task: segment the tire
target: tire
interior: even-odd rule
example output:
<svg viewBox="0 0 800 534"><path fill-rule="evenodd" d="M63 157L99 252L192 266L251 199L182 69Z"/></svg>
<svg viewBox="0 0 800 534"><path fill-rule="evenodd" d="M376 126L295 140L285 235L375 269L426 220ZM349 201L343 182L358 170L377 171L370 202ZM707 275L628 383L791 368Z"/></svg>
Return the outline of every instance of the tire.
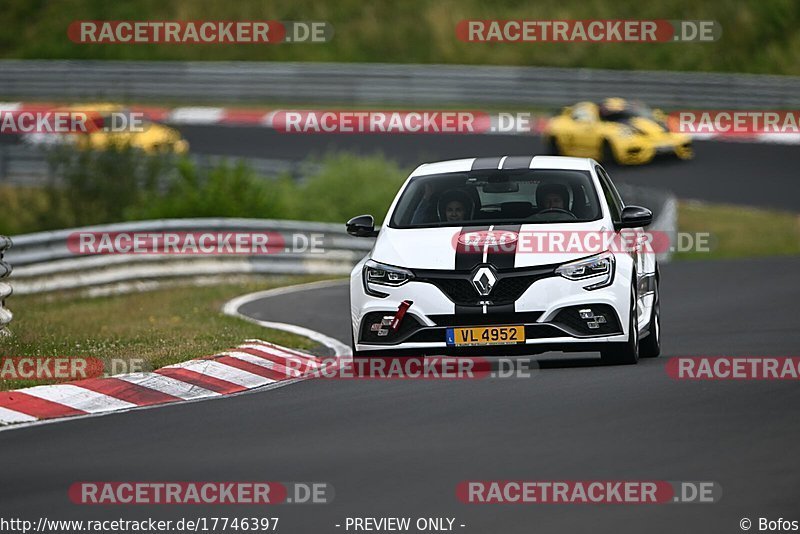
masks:
<svg viewBox="0 0 800 534"><path fill-rule="evenodd" d="M562 155L555 137L549 137L547 144L547 150L550 155L558 156Z"/></svg>
<svg viewBox="0 0 800 534"><path fill-rule="evenodd" d="M656 277L656 283L655 287L653 308L651 314L650 322L647 336L641 340L639 348L639 354L641 358L654 358L659 356L661 352L661 347L660 338L661 334L660 321L660 300L658 279Z"/></svg>
<svg viewBox="0 0 800 534"><path fill-rule="evenodd" d="M602 163L605 165L613 165L617 163L612 147L607 139L603 141L601 158L602 156Z"/></svg>
<svg viewBox="0 0 800 534"><path fill-rule="evenodd" d="M609 343L607 348L601 349L601 359L604 364L611 365L628 365L637 364L639 357L639 340L637 322L637 297L635 285L631 287L631 307L629 315L629 334L628 341L619 343Z"/></svg>
<svg viewBox="0 0 800 534"><path fill-rule="evenodd" d="M356 346L355 342L354 333L352 330L352 326L351 329L351 344L352 356L353 358L361 356L361 352L356 350Z"/></svg>

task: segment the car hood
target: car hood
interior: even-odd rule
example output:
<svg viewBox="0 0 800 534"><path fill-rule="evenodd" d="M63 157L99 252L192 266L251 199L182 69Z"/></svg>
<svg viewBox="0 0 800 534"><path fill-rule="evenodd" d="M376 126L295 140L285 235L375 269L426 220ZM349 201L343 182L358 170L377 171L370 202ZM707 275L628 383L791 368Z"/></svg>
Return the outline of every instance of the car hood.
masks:
<svg viewBox="0 0 800 534"><path fill-rule="evenodd" d="M505 246L502 252L489 253L485 261L499 268L516 268L558 264L589 256L603 251L599 241L593 237L582 242L578 246L568 247L566 243L573 239L596 235L613 230L606 227L601 220L588 223L543 224L515 225L519 228L516 243ZM466 254L463 241L480 236L478 232L487 230L487 226L416 229L398 229L386 227L381 229L371 256L374 261L390 265L416 269L456 270L457 256ZM473 252L471 261L459 261L459 268L471 263L483 263L483 257L476 258ZM566 245L553 244L540 247L536 243L552 243L555 236L561 236ZM495 230L495 236L502 238L502 230ZM472 250L482 250L473 245ZM464 236L460 244L458 236Z"/></svg>
<svg viewBox="0 0 800 534"><path fill-rule="evenodd" d="M660 124L652 119L642 117L635 117L630 120L629 123L643 133L647 135L654 135L659 136L669 132Z"/></svg>
<svg viewBox="0 0 800 534"><path fill-rule="evenodd" d="M681 133L671 131L667 129L660 123L652 119L644 117L636 117L630 120L630 124L639 130L644 135L657 141L678 142L683 142L689 138L686 135Z"/></svg>
<svg viewBox="0 0 800 534"><path fill-rule="evenodd" d="M145 144L166 143L175 142L181 139L181 137L178 131L172 128L156 123L147 123L143 132L141 132L133 136L135 144Z"/></svg>

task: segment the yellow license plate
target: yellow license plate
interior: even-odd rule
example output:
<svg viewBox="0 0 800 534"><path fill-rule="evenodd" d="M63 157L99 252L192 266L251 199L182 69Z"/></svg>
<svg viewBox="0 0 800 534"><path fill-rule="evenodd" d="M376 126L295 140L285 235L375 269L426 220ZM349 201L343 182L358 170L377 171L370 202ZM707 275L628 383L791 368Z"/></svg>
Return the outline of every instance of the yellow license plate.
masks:
<svg viewBox="0 0 800 534"><path fill-rule="evenodd" d="M453 346L472 346L525 343L525 330L524 326L488 326L486 327L452 328L447 329L446 338L447 344Z"/></svg>

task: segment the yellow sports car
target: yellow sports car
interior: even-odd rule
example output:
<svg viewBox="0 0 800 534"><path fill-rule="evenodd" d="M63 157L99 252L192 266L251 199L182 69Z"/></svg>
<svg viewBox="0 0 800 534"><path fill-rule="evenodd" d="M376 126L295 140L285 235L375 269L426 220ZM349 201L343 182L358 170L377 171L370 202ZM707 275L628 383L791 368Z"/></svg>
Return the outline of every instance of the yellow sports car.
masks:
<svg viewBox="0 0 800 534"><path fill-rule="evenodd" d="M186 154L189 149L189 144L176 129L144 119L140 114L135 113L120 105L107 103L70 105L56 110L83 113L87 115L86 133L70 133L57 135L36 133L28 135L25 141L31 144L49 145L58 144L73 144L81 149L103 150L111 146L130 146L148 154L165 153Z"/></svg>
<svg viewBox="0 0 800 534"><path fill-rule="evenodd" d="M601 103L581 102L563 109L561 113L550 120L543 134L546 145L554 155L589 157L608 163L613 162L626 165L646 164L659 155L671 155L683 159L691 159L693 155L691 138L687 135L669 131L665 124L665 116L663 112L651 109L641 103L629 102L620 98L608 98Z"/></svg>

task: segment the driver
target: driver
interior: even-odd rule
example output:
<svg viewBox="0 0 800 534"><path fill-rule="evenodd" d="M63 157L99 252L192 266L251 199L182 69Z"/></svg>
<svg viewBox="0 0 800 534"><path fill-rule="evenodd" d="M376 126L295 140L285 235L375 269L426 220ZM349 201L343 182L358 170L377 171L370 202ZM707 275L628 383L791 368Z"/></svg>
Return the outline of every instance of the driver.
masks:
<svg viewBox="0 0 800 534"><path fill-rule="evenodd" d="M453 189L444 192L439 199L437 209L440 221L445 222L460 222L471 218L473 203L468 194L460 190Z"/></svg>
<svg viewBox="0 0 800 534"><path fill-rule="evenodd" d="M540 184L536 190L536 198L537 206L540 211L551 209L557 209L569 211L569 193L566 185L555 183Z"/></svg>

